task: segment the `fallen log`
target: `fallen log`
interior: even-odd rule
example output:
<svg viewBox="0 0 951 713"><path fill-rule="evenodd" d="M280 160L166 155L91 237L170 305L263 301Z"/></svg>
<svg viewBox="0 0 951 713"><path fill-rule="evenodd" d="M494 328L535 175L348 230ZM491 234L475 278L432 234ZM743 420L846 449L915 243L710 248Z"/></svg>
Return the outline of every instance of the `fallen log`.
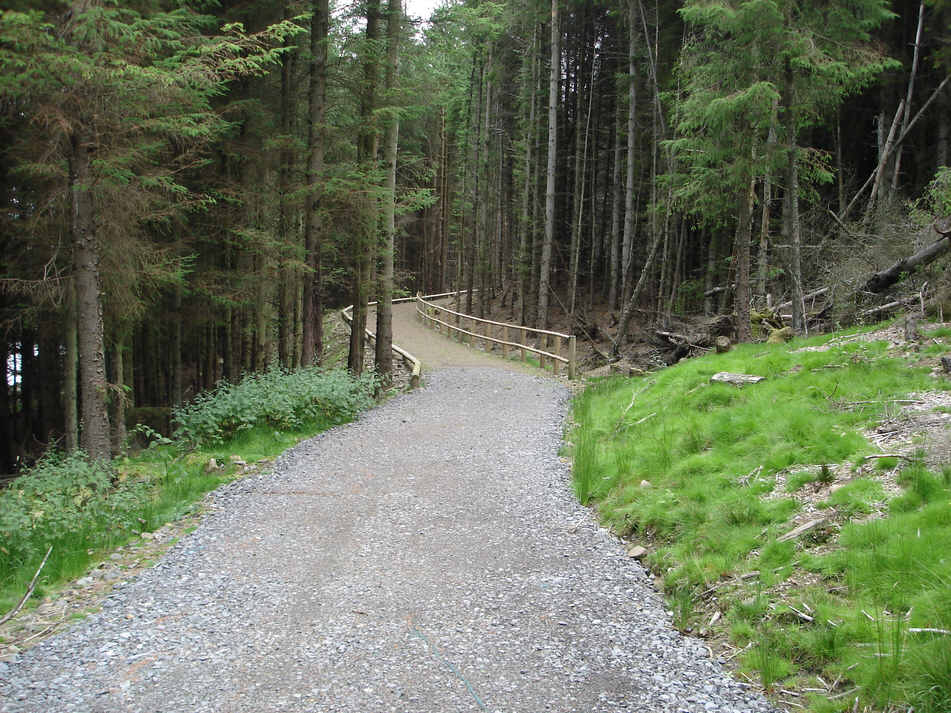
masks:
<svg viewBox="0 0 951 713"><path fill-rule="evenodd" d="M936 222L934 226L936 232L943 236L938 240L910 256L901 259L882 271L875 273L865 284L863 288L866 292L880 293L899 281L919 267L930 263L946 252L951 244L951 230L943 229L947 225Z"/></svg>

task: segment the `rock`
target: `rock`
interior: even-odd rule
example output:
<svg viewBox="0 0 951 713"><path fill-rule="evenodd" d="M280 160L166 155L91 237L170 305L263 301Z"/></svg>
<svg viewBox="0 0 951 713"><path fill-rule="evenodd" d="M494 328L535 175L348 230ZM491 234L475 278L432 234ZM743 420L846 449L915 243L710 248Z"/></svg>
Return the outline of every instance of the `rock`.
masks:
<svg viewBox="0 0 951 713"><path fill-rule="evenodd" d="M154 533L148 532L142 532L140 535L141 538L147 540L151 540L155 537Z"/></svg>
<svg viewBox="0 0 951 713"><path fill-rule="evenodd" d="M85 587L90 585L94 583L94 579L89 576L84 576L76 581L76 587Z"/></svg>
<svg viewBox="0 0 951 713"><path fill-rule="evenodd" d="M204 470L207 474L218 470L219 466L215 458L211 458L206 465Z"/></svg>
<svg viewBox="0 0 951 713"><path fill-rule="evenodd" d="M640 545L636 545L628 549L627 555L635 559L641 559L648 553L647 549Z"/></svg>
<svg viewBox="0 0 951 713"><path fill-rule="evenodd" d="M767 339L767 343L772 344L782 344L792 339L794 335L793 330L787 326L780 329L772 329Z"/></svg>
<svg viewBox="0 0 951 713"><path fill-rule="evenodd" d="M755 384L765 379L765 377L745 374L739 374L727 372L718 372L710 378L710 382L727 383L740 387L746 384Z"/></svg>
<svg viewBox="0 0 951 713"><path fill-rule="evenodd" d="M649 487L651 486L651 482L645 479L640 481L640 487L644 488Z"/></svg>
<svg viewBox="0 0 951 713"><path fill-rule="evenodd" d="M247 462L237 455L231 455L229 458L229 462L237 466L243 466L247 465Z"/></svg>
<svg viewBox="0 0 951 713"><path fill-rule="evenodd" d="M721 335L716 338L715 343L715 349L716 353L724 353L730 350L732 345L729 337Z"/></svg>

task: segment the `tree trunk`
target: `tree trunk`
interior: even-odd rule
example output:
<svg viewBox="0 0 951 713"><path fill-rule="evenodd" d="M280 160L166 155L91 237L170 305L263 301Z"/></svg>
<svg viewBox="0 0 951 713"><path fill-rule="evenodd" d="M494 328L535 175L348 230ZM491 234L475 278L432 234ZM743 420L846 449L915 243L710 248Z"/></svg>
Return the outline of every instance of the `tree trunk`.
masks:
<svg viewBox="0 0 951 713"><path fill-rule="evenodd" d="M377 233L377 211L372 199L357 200L365 224L355 237L352 294L353 312L348 359L348 368L355 375L362 374L364 366L365 340L369 286L372 271L373 241ZM378 59L375 45L379 37L380 0L368 0L366 7L366 24L363 63L363 83L360 100L360 115L361 125L358 143L358 160L365 173L365 180L369 181L376 158L377 133L374 118L378 77Z"/></svg>
<svg viewBox="0 0 951 713"><path fill-rule="evenodd" d="M628 298L633 260L633 248L635 221L634 200L635 165L636 101L636 17L635 0L628 0L628 16L629 32L628 57L629 61L628 88L627 151L624 228L622 248L622 259L621 298L622 302Z"/></svg>
<svg viewBox="0 0 951 713"><path fill-rule="evenodd" d="M181 405L183 401L183 379L182 346L184 316L182 312L182 287L177 285L174 289L173 300L174 310L171 327L171 336L169 347L171 378L171 405L176 407Z"/></svg>
<svg viewBox="0 0 951 713"><path fill-rule="evenodd" d="M755 178L751 178L746 189L739 194L738 217L735 242L736 276L736 285L734 295L734 312L736 319L736 336L738 342L749 342L752 338L750 319L750 245L752 235L752 211L755 194Z"/></svg>
<svg viewBox="0 0 951 713"><path fill-rule="evenodd" d="M537 322L537 328L547 329L550 282L551 261L554 238L555 208L555 188L557 157L557 114L559 94L559 81L561 72L560 61L560 28L558 0L551 0L551 62L549 78L548 133L548 149L546 179L545 210L545 230L540 263Z"/></svg>
<svg viewBox="0 0 951 713"><path fill-rule="evenodd" d="M521 324L527 324L528 313L527 306L527 292L529 288L531 259L529 253L531 246L530 206L534 195L534 188L531 181L533 170L532 161L536 119L536 89L538 69L537 55L538 25L533 23L532 45L530 50L531 60L531 68L527 83L527 92L529 96L529 110L526 131L524 159L523 189L519 232L520 240L517 267L517 276L519 300L519 320Z"/></svg>
<svg viewBox="0 0 951 713"><path fill-rule="evenodd" d="M574 323L580 255L583 208L585 193L585 173L587 166L587 151L593 102L596 59L592 56L592 64L588 95L588 106L583 131L580 119L583 95L581 90L580 81L577 96L575 175L570 263L570 291L569 302L570 324Z"/></svg>
<svg viewBox="0 0 951 713"><path fill-rule="evenodd" d="M67 287L67 312L64 329L64 343L65 347L64 362L63 396L65 449L68 453L77 450L79 446L78 389L77 372L78 358L77 309L74 279L69 279Z"/></svg>
<svg viewBox="0 0 951 713"><path fill-rule="evenodd" d="M799 208L797 125L795 106L795 91L791 67L787 67L786 84L786 129L787 145L786 200L785 204L787 215L785 219L790 250L789 269L792 292L792 327L795 332L803 333L806 327L803 312L803 292L801 262L801 234Z"/></svg>
<svg viewBox="0 0 951 713"><path fill-rule="evenodd" d="M384 240L382 248L382 266L380 278L377 311L375 364L377 372L387 381L391 380L392 368L392 303L394 262L396 190L396 168L398 144L399 120L395 112L389 117L384 142L384 162L386 169L383 203L383 220ZM387 12L387 55L385 77L385 90L390 107L395 109L398 80L399 43L402 15L402 0L389 0Z"/></svg>
<svg viewBox="0 0 951 713"><path fill-rule="evenodd" d="M610 273L610 281L608 297L609 310L618 308L619 300L621 262L621 193L622 189L621 178L621 159L622 155L621 136L622 117L621 112L621 104L618 100L615 115L615 125L613 135L613 163L611 189L612 204L610 236L610 253L609 257Z"/></svg>
<svg viewBox="0 0 951 713"><path fill-rule="evenodd" d="M127 337L125 328L120 325L117 329L112 357L112 396L110 400L112 405L111 415L112 435L112 451L116 454L120 453L125 446L126 436L125 414L126 410L125 382L126 378L124 360L124 353Z"/></svg>
<svg viewBox="0 0 951 713"><path fill-rule="evenodd" d="M329 29L329 0L314 0L312 8L308 104L308 139L307 180L308 186L305 213L305 258L309 273L305 274L303 294L303 313L301 362L305 367L321 361L323 348L322 280L321 261L322 232L320 223L318 185L323 170L325 147L325 128L327 61L328 57L327 40Z"/></svg>
<svg viewBox="0 0 951 713"><path fill-rule="evenodd" d="M902 121L902 135L907 130L912 102L915 81L919 63L919 56L925 7L923 0L919 6L918 20L913 53L913 61L909 77L905 105L907 109L903 114ZM895 149L894 167L891 185L892 192L897 191L902 155L902 146L900 145Z"/></svg>
<svg viewBox="0 0 951 713"><path fill-rule="evenodd" d="M279 155L278 188L278 219L279 269L278 361L283 368L291 368L293 359L293 306L296 289L297 268L291 266L291 257L295 251L292 239L289 194L291 190L291 177L294 155L289 146L292 139L292 120L293 112L291 99L293 76L294 55L292 50L282 56L281 69L280 114L282 145ZM289 18L288 4L284 1L284 21Z"/></svg>
<svg viewBox="0 0 951 713"><path fill-rule="evenodd" d="M72 233L76 291L80 389L82 408L82 424L81 445L91 460L108 460L110 456L110 433L106 397L106 385L101 284L99 269L99 246L95 229L93 200L90 190L91 178L89 151L84 134L78 133L72 136L69 160L70 186L72 201Z"/></svg>

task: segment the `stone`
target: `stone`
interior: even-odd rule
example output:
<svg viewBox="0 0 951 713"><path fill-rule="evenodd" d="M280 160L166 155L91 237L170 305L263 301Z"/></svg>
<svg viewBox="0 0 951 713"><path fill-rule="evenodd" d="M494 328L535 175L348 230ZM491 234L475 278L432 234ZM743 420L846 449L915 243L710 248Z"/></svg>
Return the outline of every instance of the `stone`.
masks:
<svg viewBox="0 0 951 713"><path fill-rule="evenodd" d="M229 462L237 466L244 466L248 463L238 455L231 455L229 458Z"/></svg>
<svg viewBox="0 0 951 713"><path fill-rule="evenodd" d="M204 469L206 473L210 473L218 470L219 466L215 458L210 458Z"/></svg>
<svg viewBox="0 0 951 713"><path fill-rule="evenodd" d="M732 373L728 372L718 372L710 378L710 382L727 383L740 387L746 384L755 384L765 379L765 377L753 375Z"/></svg>
<svg viewBox="0 0 951 713"><path fill-rule="evenodd" d="M647 549L640 545L636 545L630 548L629 548L627 553L629 557L636 559L641 559L648 553Z"/></svg>
<svg viewBox="0 0 951 713"><path fill-rule="evenodd" d="M91 576L84 576L76 581L76 586L81 587L85 587L93 584L94 580Z"/></svg>
<svg viewBox="0 0 951 713"><path fill-rule="evenodd" d="M649 487L651 486L651 482L643 478L640 482L640 487L645 488Z"/></svg>
<svg viewBox="0 0 951 713"><path fill-rule="evenodd" d="M151 540L155 537L154 533L148 532L142 532L140 535L141 538L147 540Z"/></svg>

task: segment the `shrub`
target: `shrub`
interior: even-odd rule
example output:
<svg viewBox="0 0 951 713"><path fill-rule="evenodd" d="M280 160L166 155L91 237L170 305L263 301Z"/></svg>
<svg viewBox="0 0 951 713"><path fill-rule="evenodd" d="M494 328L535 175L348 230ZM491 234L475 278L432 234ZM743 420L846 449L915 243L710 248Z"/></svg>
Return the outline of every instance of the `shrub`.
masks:
<svg viewBox="0 0 951 713"><path fill-rule="evenodd" d="M148 484L133 480L113 481L114 472L106 464L88 461L80 451L67 455L51 453L0 493L0 558L15 566L43 552L50 544L73 536L95 526L107 532L130 527L140 504L147 495Z"/></svg>
<svg viewBox="0 0 951 713"><path fill-rule="evenodd" d="M368 373L356 379L343 370L326 371L315 366L293 372L275 368L263 373L246 375L239 383L220 382L217 387L196 397L192 402L176 410L173 416L176 437L196 445L224 442L241 432L260 425L277 430L294 430L311 423L327 426L346 422L371 405L376 384L375 377Z"/></svg>

